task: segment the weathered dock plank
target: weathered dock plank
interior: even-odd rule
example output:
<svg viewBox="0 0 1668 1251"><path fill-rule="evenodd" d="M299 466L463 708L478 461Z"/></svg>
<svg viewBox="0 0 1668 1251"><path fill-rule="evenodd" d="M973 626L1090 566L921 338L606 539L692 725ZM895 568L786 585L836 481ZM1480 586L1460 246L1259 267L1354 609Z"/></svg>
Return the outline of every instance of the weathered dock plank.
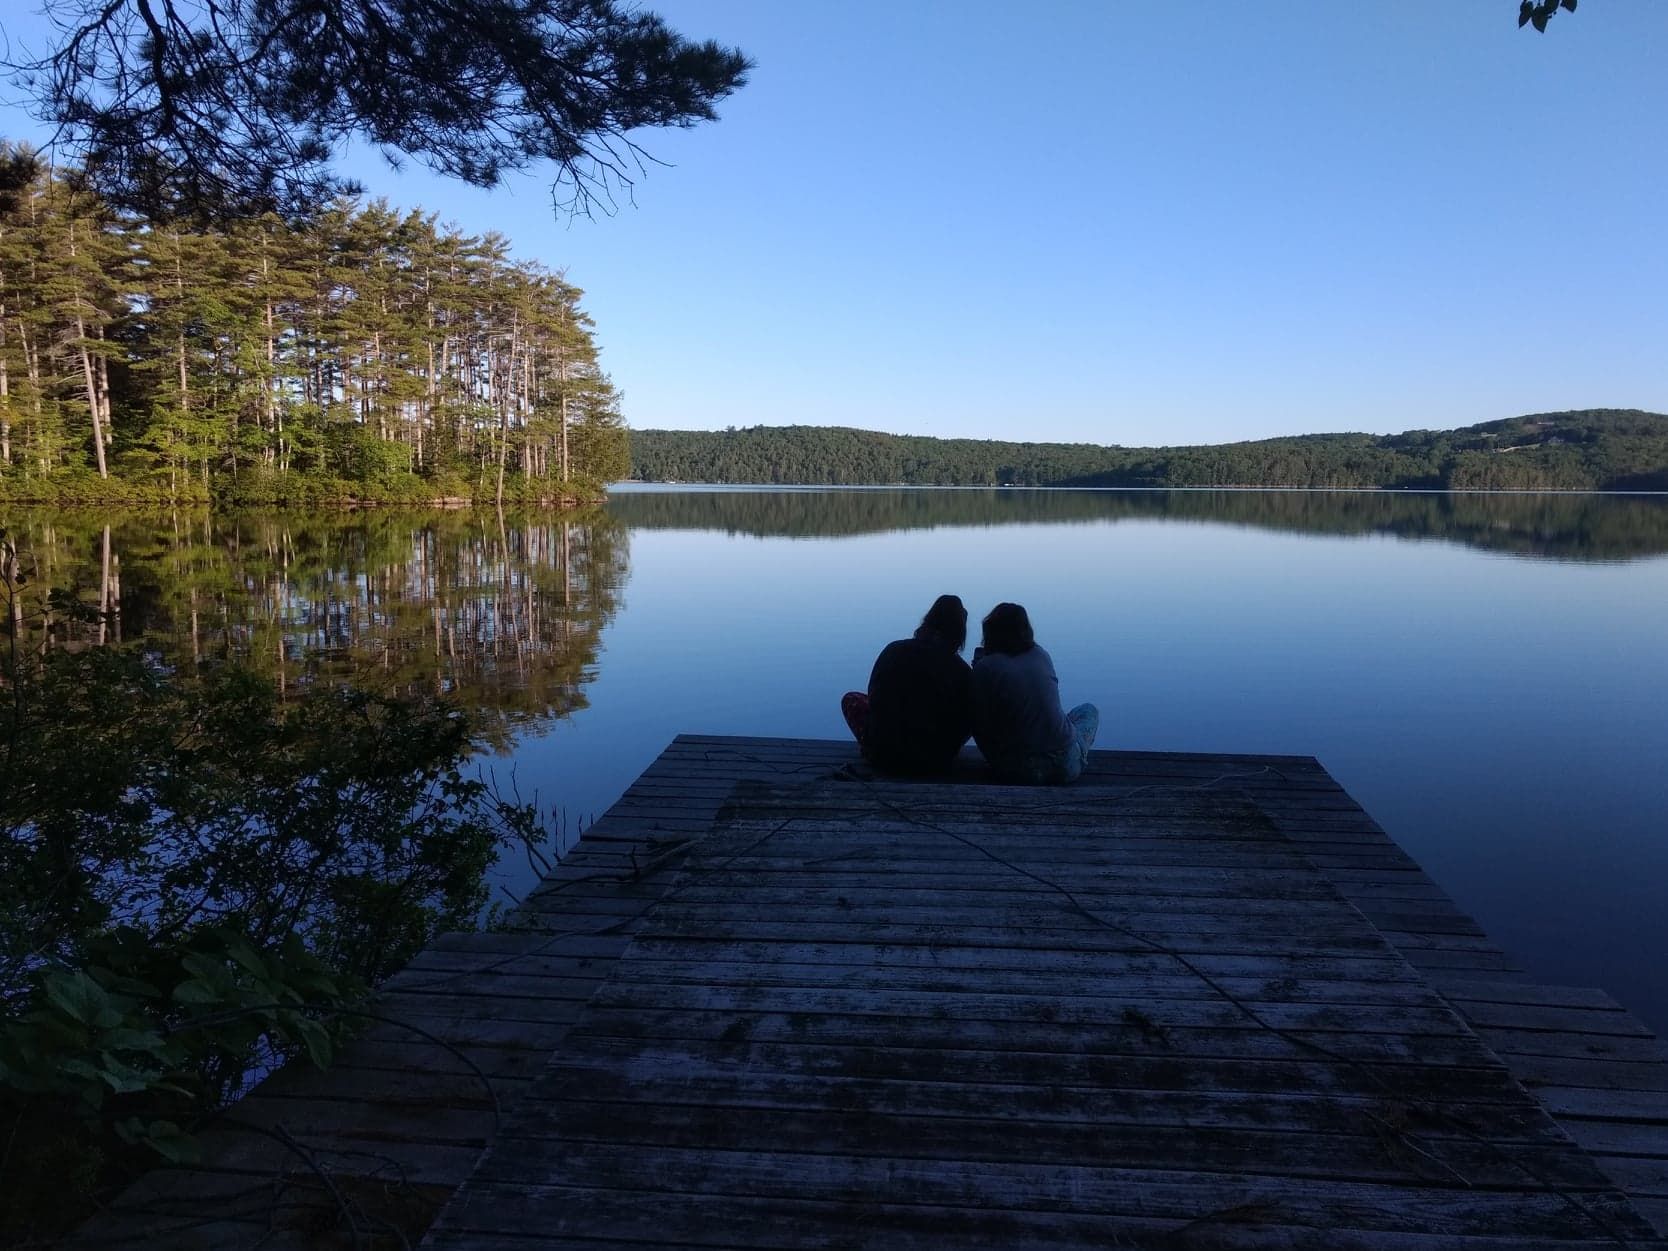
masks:
<svg viewBox="0 0 1668 1251"><path fill-rule="evenodd" d="M385 986L374 1008L381 1019L347 1047L326 1073L299 1064L265 1081L203 1137L203 1163L190 1170L158 1170L128 1190L65 1244L74 1247L251 1248L399 1246L392 1230L423 1231L443 1202L469 1176L503 1119L545 1067L587 998L601 984L628 943L632 921L653 903L656 868L668 850L665 831L603 817L543 884L542 894L555 898L570 882L582 885L592 903L591 915L564 914L555 933L530 909L525 930L444 936ZM706 829L711 814L691 826Z"/></svg>
<svg viewBox="0 0 1668 1251"><path fill-rule="evenodd" d="M446 935L389 984L378 1023L327 1073L282 1073L233 1110L195 1170L159 1170L84 1230L80 1245L182 1247L398 1245L381 1221L418 1231L452 1198L428 1242L436 1247L1106 1245L1113 1225L1134 1245L1327 1247L1644 1246L1668 1212L1668 1135L1659 1115L1668 1080L1660 1044L1601 992L1535 986L1311 757L1096 751L1081 785L1062 792L989 788L971 752L951 780L882 793L847 742L681 735L515 914L516 932ZM1115 856L1070 827L1100 820L1110 806L1128 818ZM313 1166L341 1187L361 1227L351 1231ZM1449 1122L1421 1123L1424 1107L1457 1110Z"/></svg>
<svg viewBox="0 0 1668 1251"><path fill-rule="evenodd" d="M1324 1228L1328 1245L1503 1245L1512 1238L1581 1245L1651 1237L1651 1227L1510 1075L1465 1022L1329 882L1308 845L1286 838L1249 795L1203 794L1226 770L1192 769L1189 790L1086 785L1038 817L1036 792L828 781L739 785L719 827L689 850L673 883L467 1184L438 1220L432 1246L474 1246L536 1234L543 1244L818 1246L1102 1246L1232 1228L1232 1245L1293 1246ZM1134 865L1147 881L1169 864L1184 872L1183 893L1154 899L1115 881ZM1298 992L1300 961L1325 967L1327 992ZM933 864L972 870L952 888L933 884ZM1439 924L1419 942L1482 941ZM1208 963L1280 960L1247 976ZM1243 872L1270 890L1219 890ZM816 747L784 751L790 759L827 760ZM1250 1205L1267 1209L1249 1223L1229 1214Z"/></svg>

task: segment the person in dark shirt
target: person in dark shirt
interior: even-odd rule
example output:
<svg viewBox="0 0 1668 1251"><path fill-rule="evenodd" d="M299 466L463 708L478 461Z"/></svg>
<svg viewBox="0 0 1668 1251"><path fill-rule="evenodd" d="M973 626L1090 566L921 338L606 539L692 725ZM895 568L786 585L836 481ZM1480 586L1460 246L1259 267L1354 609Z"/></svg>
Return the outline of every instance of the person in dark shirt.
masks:
<svg viewBox="0 0 1668 1251"><path fill-rule="evenodd" d="M933 604L912 637L887 644L873 666L867 692L849 692L842 698L842 711L866 758L881 771L910 777L945 772L971 734L970 667L959 654L965 643L967 612L957 595L941 595Z"/></svg>
<svg viewBox="0 0 1668 1251"><path fill-rule="evenodd" d="M1065 784L1080 777L1098 730L1100 714L1094 704L1079 704L1068 713L1062 711L1058 680L1050 655L1036 642L1026 609L1015 603L1000 603L984 618L982 646L975 650L971 686L975 742L995 773L1004 780L1033 784Z"/></svg>

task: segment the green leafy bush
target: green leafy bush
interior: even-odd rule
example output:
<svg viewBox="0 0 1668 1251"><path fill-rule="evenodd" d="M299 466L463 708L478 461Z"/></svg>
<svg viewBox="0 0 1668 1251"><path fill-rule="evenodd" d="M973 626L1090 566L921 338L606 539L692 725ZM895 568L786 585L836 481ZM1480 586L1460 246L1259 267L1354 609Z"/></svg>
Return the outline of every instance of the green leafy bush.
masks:
<svg viewBox="0 0 1668 1251"><path fill-rule="evenodd" d="M0 671L0 1169L0 1243L40 1236L85 1213L88 1198L150 1161L190 1159L193 1127L274 1067L302 1054L325 1065L368 988L402 966L441 930L476 927L487 904L485 872L505 842L539 836L533 810L501 802L464 769L472 743L463 715L443 703L321 687L284 698L270 682L232 666L187 679L137 652L96 649L34 661L9 654Z"/></svg>

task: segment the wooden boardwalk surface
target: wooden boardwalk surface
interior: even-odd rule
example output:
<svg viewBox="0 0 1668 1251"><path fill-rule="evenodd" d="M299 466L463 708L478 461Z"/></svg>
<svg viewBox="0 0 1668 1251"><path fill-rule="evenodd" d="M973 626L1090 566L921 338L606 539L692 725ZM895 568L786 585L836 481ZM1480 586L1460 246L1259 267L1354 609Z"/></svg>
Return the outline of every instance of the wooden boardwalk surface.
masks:
<svg viewBox="0 0 1668 1251"><path fill-rule="evenodd" d="M282 1073L237 1107L200 1168L157 1173L84 1231L84 1243L168 1246L351 1246L317 1176L277 1134L304 1148L365 1218L360 1245L398 1245L380 1222L424 1226L433 1247L644 1246L1649 1246L1668 1194L1668 1068L1657 1040L1604 995L1532 984L1311 759L1096 752L1084 782L1066 790L888 783L868 778L848 743L684 737L667 749L519 913L523 933L451 936L393 981L380 1009L424 1031L378 1026L329 1073Z"/></svg>

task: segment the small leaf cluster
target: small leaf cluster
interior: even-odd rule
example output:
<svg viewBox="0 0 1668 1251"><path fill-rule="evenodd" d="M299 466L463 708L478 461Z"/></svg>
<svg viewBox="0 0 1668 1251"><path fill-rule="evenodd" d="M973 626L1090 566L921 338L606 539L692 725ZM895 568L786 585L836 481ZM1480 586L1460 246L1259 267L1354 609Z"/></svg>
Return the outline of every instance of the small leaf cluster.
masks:
<svg viewBox="0 0 1668 1251"><path fill-rule="evenodd" d="M364 983L327 967L292 932L277 949L262 952L233 928L218 926L201 929L182 948L157 947L136 927L118 927L99 933L85 945L88 966L76 968L53 963L36 971L29 1009L0 1024L0 1088L7 1100L47 1104L174 1162L195 1160L197 1146L184 1125L218 1102L225 1080L245 1077L244 1058L259 1049L274 1057L302 1051L320 1068L330 1065L341 1026L335 1013L363 999Z"/></svg>
<svg viewBox="0 0 1668 1251"><path fill-rule="evenodd" d="M1518 26L1533 25L1538 32L1544 33L1548 23L1560 9L1572 12L1576 10L1578 0L1522 0L1519 11Z"/></svg>

